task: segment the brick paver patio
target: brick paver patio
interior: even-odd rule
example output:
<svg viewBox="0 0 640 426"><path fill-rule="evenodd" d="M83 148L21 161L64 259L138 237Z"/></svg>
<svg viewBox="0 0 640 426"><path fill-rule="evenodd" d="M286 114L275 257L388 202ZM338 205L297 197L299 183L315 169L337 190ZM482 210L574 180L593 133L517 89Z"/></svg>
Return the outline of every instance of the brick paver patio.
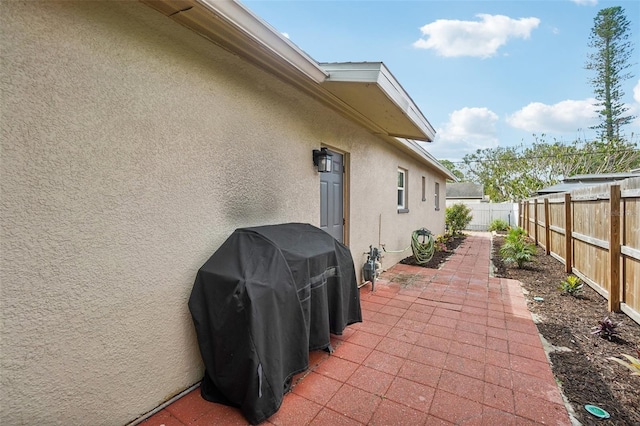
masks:
<svg viewBox="0 0 640 426"><path fill-rule="evenodd" d="M490 277L491 236L487 233L472 233L440 270L398 264L384 273L376 283L376 291L372 293L369 285L360 289L364 322L347 327L343 335L332 337L335 352L331 355L321 351L310 353L310 369L295 378L292 392L286 395L280 410L263 424L288 425L535 425L571 425L570 421L518 281ZM247 425L246 421L237 409L204 401L196 389L158 412L142 424L146 426L215 425Z"/></svg>

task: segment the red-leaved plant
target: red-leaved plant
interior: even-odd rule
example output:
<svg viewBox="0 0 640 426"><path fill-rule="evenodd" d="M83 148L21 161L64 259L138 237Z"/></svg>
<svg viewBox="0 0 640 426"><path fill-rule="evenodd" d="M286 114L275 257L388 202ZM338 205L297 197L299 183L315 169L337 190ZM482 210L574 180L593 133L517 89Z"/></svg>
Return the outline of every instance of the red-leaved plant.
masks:
<svg viewBox="0 0 640 426"><path fill-rule="evenodd" d="M607 337L610 341L614 335L619 334L617 327L623 323L614 323L607 315L603 320L599 321L599 325L592 328L596 329L590 334L598 334L603 337Z"/></svg>

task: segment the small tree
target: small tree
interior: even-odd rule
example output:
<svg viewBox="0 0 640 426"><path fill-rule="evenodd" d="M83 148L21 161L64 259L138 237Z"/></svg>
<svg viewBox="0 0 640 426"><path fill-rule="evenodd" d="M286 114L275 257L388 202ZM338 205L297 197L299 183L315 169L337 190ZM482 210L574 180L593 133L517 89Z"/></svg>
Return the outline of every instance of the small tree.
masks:
<svg viewBox="0 0 640 426"><path fill-rule="evenodd" d="M446 208L445 215L445 223L449 231L453 235L459 235L464 228L471 222L473 216L471 214L471 209L467 206L461 203L458 203Z"/></svg>

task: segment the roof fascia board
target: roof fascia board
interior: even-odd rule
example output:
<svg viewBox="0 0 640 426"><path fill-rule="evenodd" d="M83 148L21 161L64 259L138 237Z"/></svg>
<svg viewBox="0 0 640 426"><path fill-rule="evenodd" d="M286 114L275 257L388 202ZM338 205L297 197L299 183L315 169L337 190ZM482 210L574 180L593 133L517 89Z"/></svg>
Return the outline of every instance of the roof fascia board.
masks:
<svg viewBox="0 0 640 426"><path fill-rule="evenodd" d="M346 62L348 63L320 63L321 68L329 74L327 80L328 81L349 82L378 83L381 70L382 63L378 62L356 63Z"/></svg>
<svg viewBox="0 0 640 426"><path fill-rule="evenodd" d="M268 68L281 75L288 75L298 79L309 80L317 84L327 79L327 73L323 71L319 64L271 26L235 0L139 0L144 3L183 25L235 54L242 53L245 58Z"/></svg>
<svg viewBox="0 0 640 426"><path fill-rule="evenodd" d="M274 28L241 4L233 0L196 0L208 9L215 12L228 22L238 28L254 41L262 46L316 82L323 82L329 75L321 68L319 64Z"/></svg>

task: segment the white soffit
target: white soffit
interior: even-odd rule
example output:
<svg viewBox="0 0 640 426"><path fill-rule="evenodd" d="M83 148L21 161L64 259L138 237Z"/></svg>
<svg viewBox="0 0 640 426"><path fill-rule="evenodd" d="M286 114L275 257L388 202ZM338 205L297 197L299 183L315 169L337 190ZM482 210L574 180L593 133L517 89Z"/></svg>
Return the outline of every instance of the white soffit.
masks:
<svg viewBox="0 0 640 426"><path fill-rule="evenodd" d="M435 136L434 129L399 83L382 62L364 62L362 63L320 63L321 68L330 76L320 85L325 89L383 129L386 134L390 136L431 142Z"/></svg>

